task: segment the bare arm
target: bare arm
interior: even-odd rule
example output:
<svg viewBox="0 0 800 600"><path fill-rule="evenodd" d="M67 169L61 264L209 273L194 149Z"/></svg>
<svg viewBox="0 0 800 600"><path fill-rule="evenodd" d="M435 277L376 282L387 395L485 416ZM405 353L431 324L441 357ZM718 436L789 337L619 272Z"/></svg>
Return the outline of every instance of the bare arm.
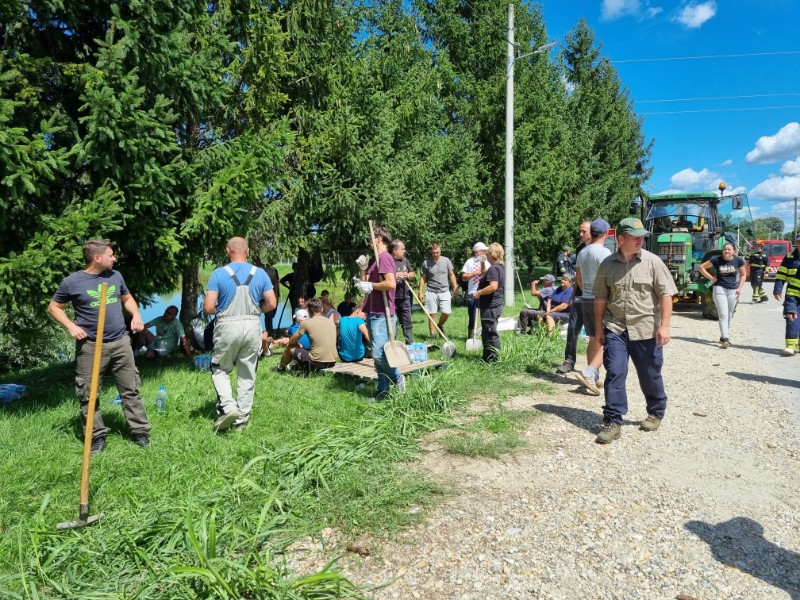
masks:
<svg viewBox="0 0 800 600"><path fill-rule="evenodd" d="M135 300L131 294L121 296L122 306L132 315L131 326L131 331L140 331L144 329L144 325L142 321L138 306Z"/></svg>
<svg viewBox="0 0 800 600"><path fill-rule="evenodd" d="M672 296L668 295L666 296L662 296L659 300L659 305L661 313L661 322L656 333L656 341L659 346L664 346L670 342L670 326L673 304L673 300Z"/></svg>
<svg viewBox="0 0 800 600"><path fill-rule="evenodd" d="M499 286L499 282L495 281L492 281L485 287L479 290L477 290L473 293L473 297L477 298L483 295L488 295L493 293Z"/></svg>
<svg viewBox="0 0 800 600"><path fill-rule="evenodd" d="M381 274L382 280L379 282L373 284L373 290L382 291L387 291L392 290L396 288L396 279L394 273L389 272Z"/></svg>
<svg viewBox="0 0 800 600"><path fill-rule="evenodd" d="M699 270L702 276L709 280L712 283L716 283L716 278L706 269L712 268L713 264L709 261L705 261L700 265Z"/></svg>
<svg viewBox="0 0 800 600"><path fill-rule="evenodd" d="M595 331L596 335L595 337L600 346L604 346L604 335L603 320L605 315L607 304L607 299L603 298L595 297L594 301L595 317Z"/></svg>
<svg viewBox="0 0 800 600"><path fill-rule="evenodd" d="M265 314L273 310L277 307L277 299L275 295L274 289L272 289L263 293L263 298L261 304L261 309Z"/></svg>
<svg viewBox="0 0 800 600"><path fill-rule="evenodd" d="M299 329L289 338L287 345L289 349L293 349L299 346L299 340L302 334Z"/></svg>
<svg viewBox="0 0 800 600"><path fill-rule="evenodd" d="M217 310L216 306L218 298L218 292L207 289L203 304L203 309L206 314L216 314Z"/></svg>
<svg viewBox="0 0 800 600"><path fill-rule="evenodd" d="M73 339L78 340L85 339L88 335L86 331L69 319L64 309L66 305L65 303L59 303L51 300L48 306L48 313L61 325L67 330Z"/></svg>
<svg viewBox="0 0 800 600"><path fill-rule="evenodd" d="M739 282L736 291L737 299L741 292L741 291L747 278L746 270L744 266L739 267L738 271L740 276Z"/></svg>
<svg viewBox="0 0 800 600"><path fill-rule="evenodd" d="M366 324L361 324L358 328L364 337L369 343L370 340L368 330Z"/></svg>
<svg viewBox="0 0 800 600"><path fill-rule="evenodd" d="M578 287L583 288L583 284L581 271L580 267L576 267L575 281L575 285Z"/></svg>
<svg viewBox="0 0 800 600"><path fill-rule="evenodd" d="M460 287L457 282L454 272L451 269L450 274L449 273L454 296L458 296L458 295L460 291Z"/></svg>

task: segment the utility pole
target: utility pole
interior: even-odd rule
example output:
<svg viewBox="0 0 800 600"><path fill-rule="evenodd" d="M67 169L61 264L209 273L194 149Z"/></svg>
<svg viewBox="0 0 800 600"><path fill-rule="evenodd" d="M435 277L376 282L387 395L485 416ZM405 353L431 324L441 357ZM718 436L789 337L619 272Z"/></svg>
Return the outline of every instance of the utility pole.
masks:
<svg viewBox="0 0 800 600"><path fill-rule="evenodd" d="M514 275L515 271L513 230L514 224L514 163L513 150L514 128L514 28L514 4L509 2L508 11L507 50L506 63L506 123L505 156L505 226L504 230L505 260L504 302L505 306L514 306Z"/></svg>
<svg viewBox="0 0 800 600"><path fill-rule="evenodd" d="M797 222L798 216L798 198L799 197L795 196L794 201L794 221L793 234L793 238L796 238L798 234L798 226ZM794 239L790 240L794 242Z"/></svg>
<svg viewBox="0 0 800 600"><path fill-rule="evenodd" d="M504 302L506 306L514 306L515 256L513 228L514 224L514 158L513 154L514 134L514 64L517 60L541 53L554 46L555 42L548 43L527 54L515 56L516 45L514 41L514 4L509 2L506 66L506 123L505 146L505 203L504 207L505 217L504 237L505 263Z"/></svg>

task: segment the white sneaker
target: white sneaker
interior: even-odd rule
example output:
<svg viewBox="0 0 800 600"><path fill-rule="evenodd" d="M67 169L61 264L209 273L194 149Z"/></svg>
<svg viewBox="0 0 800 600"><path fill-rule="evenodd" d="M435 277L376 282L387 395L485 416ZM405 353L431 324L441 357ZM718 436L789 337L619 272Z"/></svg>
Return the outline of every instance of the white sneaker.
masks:
<svg viewBox="0 0 800 600"><path fill-rule="evenodd" d="M791 347L787 347L783 350L782 355L785 356L793 356L797 353L796 352L795 348Z"/></svg>
<svg viewBox="0 0 800 600"><path fill-rule="evenodd" d="M597 381L590 381L582 372L578 371L574 374L578 380L587 390L590 394L596 396L600 396L600 391L597 385Z"/></svg>

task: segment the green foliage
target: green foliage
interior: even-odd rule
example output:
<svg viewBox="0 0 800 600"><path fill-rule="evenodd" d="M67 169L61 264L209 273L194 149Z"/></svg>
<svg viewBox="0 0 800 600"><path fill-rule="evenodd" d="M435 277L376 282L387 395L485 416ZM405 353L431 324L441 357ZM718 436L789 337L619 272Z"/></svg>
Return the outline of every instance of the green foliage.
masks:
<svg viewBox="0 0 800 600"><path fill-rule="evenodd" d="M786 236L784 234L786 226L781 218L772 216L773 217L768 217L758 218L754 220L755 232L755 239L782 239Z"/></svg>

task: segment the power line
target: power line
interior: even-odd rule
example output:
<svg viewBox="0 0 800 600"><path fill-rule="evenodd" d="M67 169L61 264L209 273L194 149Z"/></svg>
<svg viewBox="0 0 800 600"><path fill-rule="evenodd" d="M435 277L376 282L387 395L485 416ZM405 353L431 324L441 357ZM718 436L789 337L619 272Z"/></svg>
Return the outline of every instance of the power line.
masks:
<svg viewBox="0 0 800 600"><path fill-rule="evenodd" d="M651 103L664 103L673 102L696 101L724 100L735 99L763 98L776 97L787 97L800 96L800 93L775 93L773 94L758 94L750 95L728 96L705 97L691 98L664 99L654 100L635 100L636 104Z"/></svg>
<svg viewBox="0 0 800 600"><path fill-rule="evenodd" d="M772 106L762 107L740 108L729 108L707 109L686 110L676 111L648 112L636 113L642 115L664 115L675 114L698 113L725 112L739 112L761 110L788 109L796 109L800 108L800 105L790 105L786 106Z"/></svg>
<svg viewBox="0 0 800 600"><path fill-rule="evenodd" d="M789 55L796 55L800 54L800 49L793 51L782 51L774 52L752 53L738 54L716 55L687 56L681 57L649 58L632 59L610 60L611 63L619 64L622 63L653 62L687 60L711 59L722 58L736 58L762 56Z"/></svg>

